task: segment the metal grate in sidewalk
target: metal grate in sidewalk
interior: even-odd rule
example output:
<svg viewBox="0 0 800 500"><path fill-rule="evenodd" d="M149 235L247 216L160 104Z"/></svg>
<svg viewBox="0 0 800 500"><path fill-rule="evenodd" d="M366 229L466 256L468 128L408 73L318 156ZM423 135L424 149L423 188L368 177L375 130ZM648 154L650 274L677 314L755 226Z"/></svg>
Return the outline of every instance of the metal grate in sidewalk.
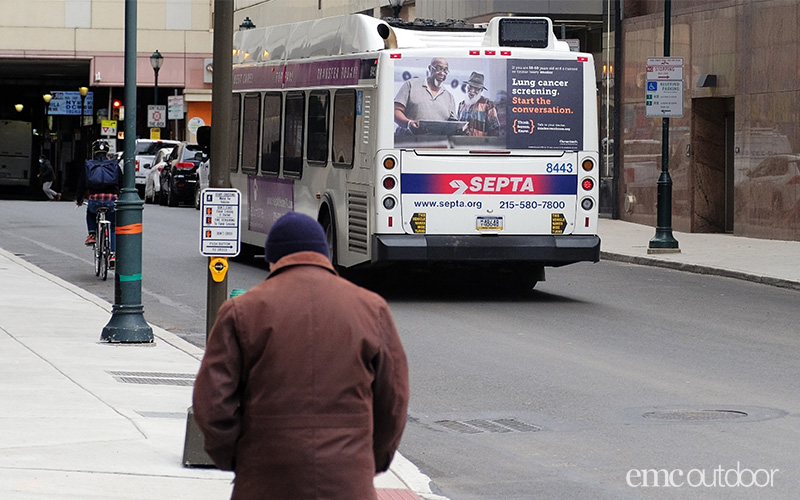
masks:
<svg viewBox="0 0 800 500"><path fill-rule="evenodd" d="M107 371L117 382L124 383L150 385L190 386L193 386L195 375L188 373L141 372L129 371Z"/></svg>

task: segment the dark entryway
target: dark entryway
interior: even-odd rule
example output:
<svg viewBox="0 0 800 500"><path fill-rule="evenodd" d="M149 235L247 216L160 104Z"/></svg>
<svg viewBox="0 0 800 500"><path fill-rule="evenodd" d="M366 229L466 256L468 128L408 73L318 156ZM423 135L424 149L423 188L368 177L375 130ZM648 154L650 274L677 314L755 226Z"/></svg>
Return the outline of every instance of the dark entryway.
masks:
<svg viewBox="0 0 800 500"><path fill-rule="evenodd" d="M691 146L691 167L689 171L691 232L733 232L733 158L734 98L699 98L692 101Z"/></svg>

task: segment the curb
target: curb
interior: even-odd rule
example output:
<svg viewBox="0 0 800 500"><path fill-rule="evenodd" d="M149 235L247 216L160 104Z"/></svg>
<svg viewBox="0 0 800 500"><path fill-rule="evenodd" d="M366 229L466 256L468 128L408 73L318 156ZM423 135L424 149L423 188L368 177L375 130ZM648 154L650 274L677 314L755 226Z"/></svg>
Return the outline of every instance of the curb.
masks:
<svg viewBox="0 0 800 500"><path fill-rule="evenodd" d="M605 260L672 269L686 272L731 278L766 285L793 290L800 291L800 282L766 276L755 275L744 272L693 264L664 260L650 257L634 256L617 253L601 251L600 256L601 260Z"/></svg>

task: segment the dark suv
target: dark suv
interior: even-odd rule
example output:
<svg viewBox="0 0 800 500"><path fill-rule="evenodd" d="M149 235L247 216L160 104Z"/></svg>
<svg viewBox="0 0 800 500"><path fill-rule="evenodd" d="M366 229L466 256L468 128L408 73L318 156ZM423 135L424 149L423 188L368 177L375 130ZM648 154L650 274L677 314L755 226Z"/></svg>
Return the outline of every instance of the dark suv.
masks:
<svg viewBox="0 0 800 500"><path fill-rule="evenodd" d="M160 204L172 207L177 206L182 202L194 203L195 190L198 180L198 166L207 159L204 154L200 145L183 142L173 149L167 160L167 166L163 168L160 174L160 189L158 198Z"/></svg>

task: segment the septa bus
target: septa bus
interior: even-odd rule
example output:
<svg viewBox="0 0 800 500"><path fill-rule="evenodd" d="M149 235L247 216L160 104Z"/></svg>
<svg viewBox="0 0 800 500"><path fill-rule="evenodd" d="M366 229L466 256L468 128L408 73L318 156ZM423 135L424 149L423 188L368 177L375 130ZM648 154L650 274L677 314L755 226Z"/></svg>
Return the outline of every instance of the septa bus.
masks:
<svg viewBox="0 0 800 500"><path fill-rule="evenodd" d="M474 266L497 271L527 287L544 278L544 267L599 260L598 213L598 127L594 61L590 53L571 52L566 43L555 39L550 18L498 17L481 26L407 28L390 26L384 21L358 14L240 31L234 35L231 142L234 159L231 165L231 185L242 192L242 243L261 247L273 222L291 209L317 218L326 230L334 264L344 269L397 264Z"/></svg>

